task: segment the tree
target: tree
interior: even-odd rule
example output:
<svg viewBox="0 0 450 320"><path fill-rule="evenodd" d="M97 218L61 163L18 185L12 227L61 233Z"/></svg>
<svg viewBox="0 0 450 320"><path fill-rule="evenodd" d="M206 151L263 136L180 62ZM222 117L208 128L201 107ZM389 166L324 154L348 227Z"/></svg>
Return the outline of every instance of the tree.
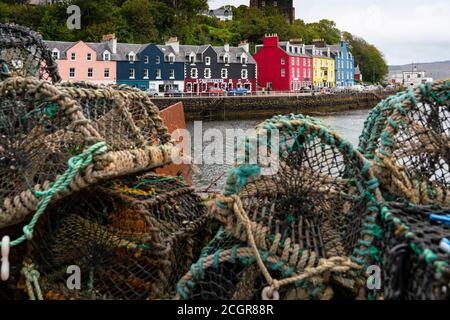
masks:
<svg viewBox="0 0 450 320"><path fill-rule="evenodd" d="M351 51L355 58L355 63L360 66L361 71L364 79L369 82L376 83L382 82L388 72L388 67L383 55L374 45L370 44L363 39L352 35L347 32L343 34L344 38L348 41L351 48Z"/></svg>

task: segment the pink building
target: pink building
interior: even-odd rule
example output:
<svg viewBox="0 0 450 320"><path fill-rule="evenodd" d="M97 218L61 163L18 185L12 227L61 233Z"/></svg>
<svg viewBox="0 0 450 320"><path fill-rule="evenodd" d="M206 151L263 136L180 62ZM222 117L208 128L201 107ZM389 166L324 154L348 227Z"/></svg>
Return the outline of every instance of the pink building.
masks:
<svg viewBox="0 0 450 320"><path fill-rule="evenodd" d="M54 59L57 61L59 73L63 81L87 81L100 84L108 84L116 82L116 62L114 58L117 53L117 42L113 35L104 36L102 43L86 43L82 41L74 42L46 41L45 42L52 53Z"/></svg>

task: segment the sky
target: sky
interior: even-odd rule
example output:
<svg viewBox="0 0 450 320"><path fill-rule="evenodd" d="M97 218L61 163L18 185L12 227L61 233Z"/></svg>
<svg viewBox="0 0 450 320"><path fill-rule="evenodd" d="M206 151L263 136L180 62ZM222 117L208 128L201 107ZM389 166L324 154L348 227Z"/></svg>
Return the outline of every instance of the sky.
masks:
<svg viewBox="0 0 450 320"><path fill-rule="evenodd" d="M339 29L361 37L378 47L384 54L388 64L392 65L450 60L450 0L322 0L318 1L294 0L294 5L296 9L296 17L307 22L315 22L325 18L335 21ZM231 5L238 6L242 4L249 5L249 0L209 0L210 8L216 8L225 5Z"/></svg>

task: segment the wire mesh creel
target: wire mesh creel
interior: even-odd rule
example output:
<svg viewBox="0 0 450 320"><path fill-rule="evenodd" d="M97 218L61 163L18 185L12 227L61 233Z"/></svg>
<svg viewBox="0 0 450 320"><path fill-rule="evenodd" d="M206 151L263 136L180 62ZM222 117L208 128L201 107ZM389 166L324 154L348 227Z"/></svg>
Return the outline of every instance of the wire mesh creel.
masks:
<svg viewBox="0 0 450 320"><path fill-rule="evenodd" d="M450 80L419 85L417 88L402 92L383 101L372 110L365 124L360 140L359 149L366 157L372 161L375 176L379 179L381 189L387 199L392 200L406 201L416 204L435 204L450 207L450 93L449 89Z"/></svg>
<svg viewBox="0 0 450 320"><path fill-rule="evenodd" d="M200 198L179 177L163 177L152 174L139 177L128 177L115 180L71 196L51 206L36 227L35 237L29 242L25 265L39 272L39 285L44 299L121 299L131 300L167 298L173 296L176 282L199 256L201 248L210 240L207 211ZM76 266L80 268L81 281L79 289L67 288L68 266ZM27 288L24 284L28 280L24 276L20 287Z"/></svg>
<svg viewBox="0 0 450 320"><path fill-rule="evenodd" d="M157 111L146 95L135 92L119 91L110 88L92 89L82 88L56 87L45 81L34 78L24 78L16 77L0 82L0 182L0 228L23 221L25 217L36 209L40 199L40 193L50 189L56 180L67 173L68 168L75 169L78 165L73 163L75 157L84 164L85 168L70 171L70 182L64 190L58 190L52 199L57 199L101 181L132 173L137 173L167 164L171 162L173 152L177 150L161 120Z"/></svg>
<svg viewBox="0 0 450 320"><path fill-rule="evenodd" d="M203 251L202 256L186 275L178 282L176 299L265 299L275 298L286 299L320 299L365 297L365 267L378 260L378 253L373 244L373 238L379 235L375 219L379 212L387 209L378 204L382 200L377 181L372 175L369 163L351 144L317 120L299 115L274 117L257 127L257 138L248 140L243 149L251 150L267 144L269 140L259 138L279 132L279 145L269 145L268 150L279 155L279 168L277 173L272 175L261 175L261 166L249 164L244 156L229 174L224 193L209 203L211 215L223 225L222 229Z"/></svg>
<svg viewBox="0 0 450 320"><path fill-rule="evenodd" d="M0 80L4 80L8 78L17 76L26 77L31 76L56 83L60 81L61 79L58 73L57 64L53 59L51 53L43 42L42 38L40 34L22 26L10 24L0 24Z"/></svg>
<svg viewBox="0 0 450 320"><path fill-rule="evenodd" d="M382 253L383 289L385 299L430 300L450 300L450 254L439 247L442 239L449 236L450 226L437 220L431 220L430 216L445 218L450 213L450 209L437 206L414 205L404 202L388 202L389 212L379 216L378 222L383 229L382 236L377 241L377 246Z"/></svg>

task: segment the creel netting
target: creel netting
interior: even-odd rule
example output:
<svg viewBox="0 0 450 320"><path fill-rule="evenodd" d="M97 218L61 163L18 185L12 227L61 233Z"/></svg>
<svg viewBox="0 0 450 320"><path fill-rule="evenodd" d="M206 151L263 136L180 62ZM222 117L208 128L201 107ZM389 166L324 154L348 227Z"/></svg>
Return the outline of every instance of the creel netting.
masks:
<svg viewBox="0 0 450 320"><path fill-rule="evenodd" d="M256 139L249 138L244 146L245 155L230 172L224 192L209 204L211 215L222 223L223 227L210 244L204 249L201 257L178 283L176 299L250 299L271 298L277 292L281 299L300 299L355 298L363 294L365 284L364 267L378 259L378 253L372 243L373 238L380 235L374 219L381 209L377 180L372 176L368 161L347 141L316 120L299 115L274 117L258 126ZM274 175L261 175L262 166L247 163L249 152L262 145L268 146L269 151L279 156L279 169ZM279 131L279 145L271 144L263 137L275 135Z"/></svg>

